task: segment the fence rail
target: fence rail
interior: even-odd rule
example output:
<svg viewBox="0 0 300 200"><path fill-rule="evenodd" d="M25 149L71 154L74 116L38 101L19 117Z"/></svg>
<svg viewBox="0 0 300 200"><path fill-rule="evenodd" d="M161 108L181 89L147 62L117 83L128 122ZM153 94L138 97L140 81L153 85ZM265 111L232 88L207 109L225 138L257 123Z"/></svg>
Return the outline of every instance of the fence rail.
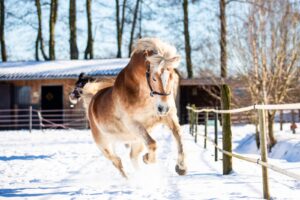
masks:
<svg viewBox="0 0 300 200"><path fill-rule="evenodd" d="M204 148L206 148L206 140L210 141L215 147L215 159L217 162L217 150L228 156L234 157L249 162L258 164L262 166L263 185L264 199L270 199L268 177L268 169L272 169L272 170L300 181L300 175L289 171L268 163L267 160L267 150L266 139L265 110L289 110L300 109L300 103L296 103L294 104L269 105L255 105L229 110L207 109L197 109L194 107L189 106L185 107L189 110L190 117L189 118L190 128L190 132L195 138L195 142L197 142L197 136L202 136L204 139ZM260 133L260 140L261 158L251 158L227 151L219 147L217 142L218 138L216 133L217 131L217 126L216 126L218 114L229 114L247 112L252 111L255 110L258 112L259 119ZM215 113L215 136L214 140L207 136L207 128L208 114L205 114L205 124L204 135L198 133L198 117L199 113Z"/></svg>
<svg viewBox="0 0 300 200"><path fill-rule="evenodd" d="M25 108L19 109L0 109L0 130L7 130L26 129L30 130L34 129L55 128L64 128L66 129L71 128L80 129L87 128L88 124L85 113L84 109L72 109L50 110L44 110L34 109L30 107L26 109Z"/></svg>

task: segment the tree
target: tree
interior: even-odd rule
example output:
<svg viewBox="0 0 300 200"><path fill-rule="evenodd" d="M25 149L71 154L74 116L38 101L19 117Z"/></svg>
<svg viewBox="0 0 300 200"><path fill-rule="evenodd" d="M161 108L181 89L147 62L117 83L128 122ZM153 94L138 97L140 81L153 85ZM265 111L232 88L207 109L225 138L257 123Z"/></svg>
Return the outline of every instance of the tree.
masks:
<svg viewBox="0 0 300 200"><path fill-rule="evenodd" d="M93 59L94 55L93 50L93 42L92 29L92 25L91 8L91 0L86 0L86 6L87 20L88 36L87 41L87 45L85 50L84 57L86 59Z"/></svg>
<svg viewBox="0 0 300 200"><path fill-rule="evenodd" d="M193 76L192 62L191 57L191 47L190 43L189 26L188 8L188 0L183 0L183 7L184 21L183 19L184 25L184 31L185 45L186 63L187 70L188 76L188 78L192 78Z"/></svg>
<svg viewBox="0 0 300 200"><path fill-rule="evenodd" d="M282 1L278 0L270 1L257 0L252 4L250 4L250 11L247 22L243 28L247 32L239 31L247 36L245 40L235 45L239 46L241 61L245 67L241 69L246 76L248 86L252 99L253 103L274 104L284 103L287 99L289 95L293 90L294 84L297 80L297 71L299 62L300 50L300 45L299 30L300 26L299 13L297 13L298 6L288 1ZM273 133L273 124L276 111L267 111L268 123L268 143L270 149L277 143Z"/></svg>
<svg viewBox="0 0 300 200"><path fill-rule="evenodd" d="M7 59L6 46L5 41L5 33L4 28L5 30L5 7L4 0L0 0L0 41L2 61L5 62L7 61Z"/></svg>
<svg viewBox="0 0 300 200"><path fill-rule="evenodd" d="M226 0L220 0L219 2L220 14L220 60L221 74L221 78L226 79L227 77L227 48L226 50L227 43L226 38L227 40L226 19ZM223 136L222 140L223 144L223 149L229 152L232 152L232 143L231 120L231 115L229 114L222 114L222 126ZM229 86L226 84L222 84L221 87L221 101L222 109L224 110L228 110L230 109L231 99L231 95ZM232 159L230 156L223 154L223 174L227 174L231 173L232 169Z"/></svg>
<svg viewBox="0 0 300 200"><path fill-rule="evenodd" d="M125 21L125 16L126 6L127 0L123 0L122 9L122 15L120 20L120 9L119 0L115 0L116 2L116 21L117 39L117 58L121 58L122 56L122 52L121 47L122 49L122 40L124 27Z"/></svg>
<svg viewBox="0 0 300 200"><path fill-rule="evenodd" d="M55 26L57 18L57 12L58 4L58 0L51 0L50 11L49 30L50 28L49 35L49 59L51 60L55 60Z"/></svg>
<svg viewBox="0 0 300 200"><path fill-rule="evenodd" d="M78 53L77 42L76 25L76 0L70 0L69 14L69 18L70 36L70 58L73 59L78 59Z"/></svg>
<svg viewBox="0 0 300 200"><path fill-rule="evenodd" d="M130 35L130 39L128 51L128 57L130 57L132 49L133 42L135 29L137 21L138 12L139 8L140 0L136 0L135 9L134 7L133 16L132 25Z"/></svg>
<svg viewBox="0 0 300 200"><path fill-rule="evenodd" d="M38 62L39 58L39 48L41 52L44 59L45 60L49 60L49 59L46 54L44 48L44 44L42 30L42 12L41 7L40 0L35 0L35 4L37 9L38 25L38 31L36 40L35 45L35 58Z"/></svg>

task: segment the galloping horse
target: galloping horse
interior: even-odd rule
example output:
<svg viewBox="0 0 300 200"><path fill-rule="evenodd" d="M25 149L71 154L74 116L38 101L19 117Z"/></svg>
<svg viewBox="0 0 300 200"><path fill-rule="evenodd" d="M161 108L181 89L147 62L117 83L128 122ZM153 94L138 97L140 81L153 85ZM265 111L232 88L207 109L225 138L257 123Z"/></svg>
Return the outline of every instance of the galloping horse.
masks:
<svg viewBox="0 0 300 200"><path fill-rule="evenodd" d="M159 40L154 38L145 38L138 40L128 64L118 75L114 83L106 84L101 85L99 81L98 89L99 91L87 100L88 108L88 116L91 129L94 140L98 147L106 158L112 161L113 164L125 178L127 177L120 158L114 151L113 147L118 142L122 142L129 145L131 149L130 156L133 165L137 167L139 154L143 151L144 144L149 151L143 156L143 160L146 164L155 162L156 141L151 137L149 133L152 127L159 123L167 125L171 130L177 143L178 151L177 163L175 167L176 172L180 175L186 175L186 170L185 159L181 137L180 126L178 120L174 97L174 84L176 75L174 69L179 65L180 57L177 53L174 47Z"/></svg>

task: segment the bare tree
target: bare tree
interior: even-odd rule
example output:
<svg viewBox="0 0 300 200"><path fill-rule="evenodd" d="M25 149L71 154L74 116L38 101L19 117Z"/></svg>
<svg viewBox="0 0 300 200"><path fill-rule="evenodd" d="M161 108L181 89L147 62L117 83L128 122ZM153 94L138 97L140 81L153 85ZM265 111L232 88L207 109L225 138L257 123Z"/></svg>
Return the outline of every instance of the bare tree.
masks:
<svg viewBox="0 0 300 200"><path fill-rule="evenodd" d="M73 59L78 59L78 53L77 42L76 25L76 0L70 0L69 14L69 18L70 36L70 58Z"/></svg>
<svg viewBox="0 0 300 200"><path fill-rule="evenodd" d="M49 59L46 54L44 48L44 44L42 30L42 12L41 7L40 0L35 0L36 10L37 8L38 25L38 31L36 40L35 45L35 59L38 60L39 60L39 48L41 52L44 59L45 60L49 60Z"/></svg>
<svg viewBox="0 0 300 200"><path fill-rule="evenodd" d="M126 6L127 0L123 0L122 9L122 15L120 19L120 7L119 0L115 0L116 2L116 20L117 38L117 58L121 58L122 56L122 40L124 27L125 21L125 16Z"/></svg>
<svg viewBox="0 0 300 200"><path fill-rule="evenodd" d="M1 51L2 61L5 62L7 61L6 47L5 42L5 30L4 32L5 26L5 5L4 0L0 0L0 37Z"/></svg>
<svg viewBox="0 0 300 200"><path fill-rule="evenodd" d="M86 6L87 20L88 36L87 41L87 45L85 50L84 57L86 59L93 59L94 55L93 48L93 43L92 28L92 24L91 7L91 0L86 0Z"/></svg>
<svg viewBox="0 0 300 200"><path fill-rule="evenodd" d="M300 45L299 31L300 25L299 15L296 11L299 5L290 3L289 1L282 1L278 0L270 1L256 0L251 6L250 12L248 17L248 21L245 25L246 34L248 35L245 42L239 42L240 49L243 49L241 56L241 60L246 67L243 69L247 79L248 87L254 103L275 104L284 103L293 88L293 84L297 78L297 70L299 65ZM269 147L271 148L277 143L273 133L273 126L275 111L268 111L268 129Z"/></svg>
<svg viewBox="0 0 300 200"><path fill-rule="evenodd" d="M128 48L128 57L130 57L132 49L133 42L135 29L136 26L138 13L139 9L139 5L141 0L136 0L135 9L134 7L133 16L132 25L130 35L130 40ZM141 18L140 19L141 21Z"/></svg>
<svg viewBox="0 0 300 200"><path fill-rule="evenodd" d="M50 11L49 30L50 28L49 35L49 59L51 60L55 60L55 26L57 18L57 12L58 4L58 0L51 0Z"/></svg>
<svg viewBox="0 0 300 200"><path fill-rule="evenodd" d="M188 76L188 78L192 78L193 76L192 62L191 57L191 46L190 42L189 25L188 7L188 0L183 0L183 7L184 21L183 19L184 25L184 31L185 45L186 63L187 70Z"/></svg>

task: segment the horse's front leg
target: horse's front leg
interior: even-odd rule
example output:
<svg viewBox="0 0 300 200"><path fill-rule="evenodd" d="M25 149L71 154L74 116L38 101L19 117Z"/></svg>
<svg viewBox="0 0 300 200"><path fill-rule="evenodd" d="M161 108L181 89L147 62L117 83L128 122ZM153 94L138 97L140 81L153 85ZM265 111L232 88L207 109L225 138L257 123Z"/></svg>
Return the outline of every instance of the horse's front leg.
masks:
<svg viewBox="0 0 300 200"><path fill-rule="evenodd" d="M180 175L185 175L187 170L187 168L185 164L185 156L182 143L181 134L181 130L176 113L175 116L172 116L168 117L167 124L171 130L175 138L177 145L178 150L178 154L177 163L175 168L176 172Z"/></svg>
<svg viewBox="0 0 300 200"><path fill-rule="evenodd" d="M148 153L147 153L143 156L143 160L146 164L153 163L157 160L156 159L155 152L157 147L156 145L156 141L151 137L147 131L144 126L137 122L136 122L132 124L133 131L134 131L138 134L139 138L141 138L145 145L148 149Z"/></svg>

